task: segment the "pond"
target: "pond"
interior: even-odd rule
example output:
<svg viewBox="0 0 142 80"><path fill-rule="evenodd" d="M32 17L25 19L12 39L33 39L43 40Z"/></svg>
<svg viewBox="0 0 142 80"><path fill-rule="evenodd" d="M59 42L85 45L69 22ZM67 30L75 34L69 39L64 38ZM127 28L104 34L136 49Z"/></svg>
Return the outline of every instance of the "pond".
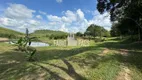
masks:
<svg viewBox="0 0 142 80"><path fill-rule="evenodd" d="M49 46L49 44L41 42L32 42L30 46L35 47L42 47Z"/></svg>
<svg viewBox="0 0 142 80"><path fill-rule="evenodd" d="M49 46L49 44L48 43L38 42L32 42L30 46L33 47L42 47ZM13 42L12 42L7 42L5 43L14 44Z"/></svg>

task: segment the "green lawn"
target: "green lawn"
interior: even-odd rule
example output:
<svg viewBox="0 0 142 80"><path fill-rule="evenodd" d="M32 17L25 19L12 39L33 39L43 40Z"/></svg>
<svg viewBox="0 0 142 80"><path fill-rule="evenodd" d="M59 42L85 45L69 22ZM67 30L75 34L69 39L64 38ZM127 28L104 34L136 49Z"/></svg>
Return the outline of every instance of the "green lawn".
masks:
<svg viewBox="0 0 142 80"><path fill-rule="evenodd" d="M120 71L121 71L121 64L125 62L132 72L131 73L132 80L141 80L142 78L142 49L140 44L129 44L121 43L118 41L109 39L109 41L94 44L94 45L87 47L43 47L37 48L37 52L35 56L34 56L36 60L35 62L30 62L26 61L25 57L25 53L20 52L16 50L16 46L7 44L5 43L0 43L0 80L116 80ZM125 49L129 50L130 55L125 58L120 54L119 49ZM109 49L108 53L103 54L103 52L105 48Z"/></svg>

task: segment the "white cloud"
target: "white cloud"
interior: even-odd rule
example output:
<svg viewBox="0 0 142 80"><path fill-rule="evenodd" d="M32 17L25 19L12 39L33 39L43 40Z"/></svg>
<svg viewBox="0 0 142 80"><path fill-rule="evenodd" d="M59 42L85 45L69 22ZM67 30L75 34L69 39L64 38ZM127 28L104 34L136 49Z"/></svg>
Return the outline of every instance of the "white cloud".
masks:
<svg viewBox="0 0 142 80"><path fill-rule="evenodd" d="M29 20L28 23L32 25L36 25L40 24L40 22L35 20Z"/></svg>
<svg viewBox="0 0 142 80"><path fill-rule="evenodd" d="M91 21L90 19L88 23L89 25L92 24L97 24L95 25L103 26L105 29L110 30L112 24L110 20L110 16L108 12L106 12L103 14L102 15L98 13L100 12L96 11L94 13L94 17Z"/></svg>
<svg viewBox="0 0 142 80"><path fill-rule="evenodd" d="M65 24L63 24L59 30L61 31L68 32L68 30L65 26Z"/></svg>
<svg viewBox="0 0 142 80"><path fill-rule="evenodd" d="M34 32L32 31L38 29L41 24L40 22L32 19L30 20L18 20L4 17L2 18L0 18L0 26L2 26L15 30L23 32L25 32L25 28L27 28L31 31L29 32Z"/></svg>
<svg viewBox="0 0 142 80"><path fill-rule="evenodd" d="M47 15L48 20L52 21L56 21L60 22L61 20L61 18L57 16L49 15Z"/></svg>
<svg viewBox="0 0 142 80"><path fill-rule="evenodd" d="M96 10L94 11L92 11L92 15L96 16L101 14Z"/></svg>
<svg viewBox="0 0 142 80"><path fill-rule="evenodd" d="M2 16L0 16L0 26L1 26L15 30L23 32L25 32L25 28L29 28L29 29L31 32L36 29L38 29L38 26L41 25L39 21L33 19L33 15L34 17L33 12L34 14L35 10L32 10L28 8L24 5L20 4L9 4L8 8L5 9L2 14L4 15Z"/></svg>
<svg viewBox="0 0 142 80"><path fill-rule="evenodd" d="M57 22L48 22L48 25L52 26L56 26L57 24Z"/></svg>
<svg viewBox="0 0 142 80"><path fill-rule="evenodd" d="M60 27L55 29L59 29L61 31L66 31L75 33L76 32L81 31L79 32L84 32L86 29L88 25L88 23L87 19L85 19L83 11L81 9L77 9L79 10L73 11L68 10L63 12L63 16L59 17L59 16L48 15L47 17L50 22L49 22L51 26L52 26Z"/></svg>
<svg viewBox="0 0 142 80"><path fill-rule="evenodd" d="M43 15L47 15L47 13L39 10L38 12Z"/></svg>
<svg viewBox="0 0 142 80"><path fill-rule="evenodd" d="M21 21L18 22L16 19L12 19L4 17L2 18L0 18L0 22L2 22L0 24L6 26L16 26L14 25L18 26L23 22Z"/></svg>
<svg viewBox="0 0 142 80"><path fill-rule="evenodd" d="M71 23L72 21L68 18L64 16L61 18L63 22L67 23Z"/></svg>
<svg viewBox="0 0 142 80"><path fill-rule="evenodd" d="M25 32L25 28L29 28L29 29L32 33L34 30L41 29L45 29L58 30L68 32L72 32L83 31L81 32L85 31L87 25L85 24L87 24L87 20L85 19L84 14L81 10L82 9L75 10L77 11L72 11L68 10L63 13L63 16L60 17L55 15L47 15L45 12L39 11L40 14L45 15L47 16L48 22L47 21L45 22L39 21L34 19L33 16L34 16L38 19L42 19L42 16L40 15L36 15L36 16L31 13L35 12L36 11L27 8L26 6L18 4L11 4L5 11L5 13L4 11L5 16L0 18L0 24L3 26L5 26L11 29L14 29L20 31ZM25 10L31 10L30 15L30 16L25 15L17 11L21 6L25 8L27 9ZM27 17L24 17L26 18L19 16L18 15L21 15L20 14ZM10 15L10 17L7 15L8 11ZM13 15L12 12L15 12L16 15ZM9 7L11 10L9 11ZM17 7L12 7L15 6Z"/></svg>
<svg viewBox="0 0 142 80"><path fill-rule="evenodd" d="M55 21L67 23L71 23L77 21L77 20L80 21L86 19L84 17L84 13L80 10L82 9L79 9L75 12L68 10L65 12L64 13L63 15L65 15L61 17L52 15L47 15L47 17L49 21L53 21L54 22Z"/></svg>
<svg viewBox="0 0 142 80"><path fill-rule="evenodd" d="M84 18L84 13L80 10L82 9L78 9L77 12L77 14L80 20L83 20Z"/></svg>
<svg viewBox="0 0 142 80"><path fill-rule="evenodd" d="M65 13L65 16L71 20L72 21L76 21L77 19L76 13L73 12L69 10L68 9Z"/></svg>
<svg viewBox="0 0 142 80"><path fill-rule="evenodd" d="M61 3L64 1L62 0L56 0L56 2Z"/></svg>
<svg viewBox="0 0 142 80"><path fill-rule="evenodd" d="M0 16L0 26L3 26L12 29L20 31L25 32L25 28L28 28L30 32L34 32L32 31L39 29L43 29L58 30L68 32L72 32L74 33L79 31L83 33L90 24L94 24L102 26L107 29L109 30L111 25L110 18L110 17L109 13L105 13L102 15L99 14L98 11L94 11L93 15L94 17L92 19L88 20L85 18L85 16L84 12L80 9L78 9L75 11L68 10L61 13L64 16L58 16L50 14L48 15L47 13L40 11L38 11L39 14L34 15L35 10L32 10L21 4L10 4L9 7L4 10L2 14L5 14L2 16ZM48 21L44 20L43 19L43 15L47 17ZM43 20L40 20L41 19Z"/></svg>
<svg viewBox="0 0 142 80"><path fill-rule="evenodd" d="M18 19L26 19L34 17L33 16L33 12L34 14L35 10L28 9L27 7L21 4L9 4L9 6L4 12L5 16L9 18Z"/></svg>
<svg viewBox="0 0 142 80"><path fill-rule="evenodd" d="M37 15L36 18L39 19L43 19L41 15Z"/></svg>
<svg viewBox="0 0 142 80"><path fill-rule="evenodd" d="M93 18L89 20L88 21L88 25L93 24L95 24L103 27L108 30L110 30L112 24L110 20L110 14L107 12L103 13L105 14L100 14L97 10L93 11L89 10L85 10L86 13L91 13L93 16Z"/></svg>

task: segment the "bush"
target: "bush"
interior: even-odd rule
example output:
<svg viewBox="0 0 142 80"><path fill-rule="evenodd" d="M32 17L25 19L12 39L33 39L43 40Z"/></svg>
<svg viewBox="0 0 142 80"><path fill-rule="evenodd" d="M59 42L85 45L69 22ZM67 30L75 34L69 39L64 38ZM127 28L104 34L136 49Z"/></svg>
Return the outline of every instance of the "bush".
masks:
<svg viewBox="0 0 142 80"><path fill-rule="evenodd" d="M95 42L101 42L105 41L105 38L101 39L102 38L95 38Z"/></svg>

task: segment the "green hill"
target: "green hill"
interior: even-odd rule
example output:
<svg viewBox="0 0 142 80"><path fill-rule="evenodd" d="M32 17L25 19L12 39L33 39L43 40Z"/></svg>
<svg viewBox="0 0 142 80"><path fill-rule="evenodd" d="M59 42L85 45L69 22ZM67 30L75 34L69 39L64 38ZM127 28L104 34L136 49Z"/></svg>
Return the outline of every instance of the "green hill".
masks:
<svg viewBox="0 0 142 80"><path fill-rule="evenodd" d="M32 33L30 34L33 36L41 38L42 37L52 39L63 39L67 37L68 33L60 31L46 30L37 30Z"/></svg>
<svg viewBox="0 0 142 80"><path fill-rule="evenodd" d="M0 37L11 38L16 38L20 37L24 35L24 33L19 32L9 29L1 27L0 28Z"/></svg>

